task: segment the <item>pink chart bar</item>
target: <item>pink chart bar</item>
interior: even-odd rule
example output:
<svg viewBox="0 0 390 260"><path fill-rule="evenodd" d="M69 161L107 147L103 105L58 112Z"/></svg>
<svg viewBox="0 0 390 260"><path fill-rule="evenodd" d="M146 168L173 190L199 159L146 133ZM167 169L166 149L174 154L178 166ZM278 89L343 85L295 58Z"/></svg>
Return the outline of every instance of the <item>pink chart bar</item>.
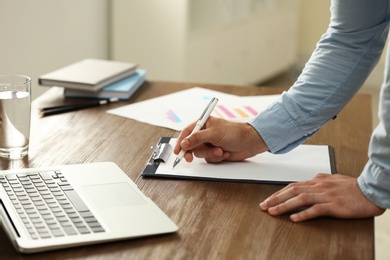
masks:
<svg viewBox="0 0 390 260"><path fill-rule="evenodd" d="M252 114L253 115L255 116L259 113L252 108L253 107L248 106L244 106L246 110Z"/></svg>
<svg viewBox="0 0 390 260"><path fill-rule="evenodd" d="M230 118L235 118L235 115L228 110L227 108L222 105L220 105L216 106Z"/></svg>

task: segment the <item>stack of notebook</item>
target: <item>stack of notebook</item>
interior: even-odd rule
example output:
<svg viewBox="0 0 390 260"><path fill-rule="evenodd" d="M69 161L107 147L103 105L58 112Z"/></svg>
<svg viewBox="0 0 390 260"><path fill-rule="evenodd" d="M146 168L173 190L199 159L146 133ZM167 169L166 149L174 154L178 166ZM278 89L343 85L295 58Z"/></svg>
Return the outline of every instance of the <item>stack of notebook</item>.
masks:
<svg viewBox="0 0 390 260"><path fill-rule="evenodd" d="M95 59L86 59L59 69L39 77L39 84L47 86L57 86L64 87L64 96L71 98L96 98L101 99L118 98L124 100L129 99L141 86L145 82L146 70L138 69L136 64L116 61Z"/></svg>

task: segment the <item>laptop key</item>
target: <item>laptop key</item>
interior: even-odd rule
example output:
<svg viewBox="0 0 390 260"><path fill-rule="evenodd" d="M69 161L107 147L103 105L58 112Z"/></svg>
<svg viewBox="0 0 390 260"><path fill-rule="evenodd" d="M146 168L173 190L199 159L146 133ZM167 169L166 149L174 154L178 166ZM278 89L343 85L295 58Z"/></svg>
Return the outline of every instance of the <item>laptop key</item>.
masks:
<svg viewBox="0 0 390 260"><path fill-rule="evenodd" d="M72 226L71 222L69 220L65 220L67 221L60 222L60 225L63 227L68 226Z"/></svg>
<svg viewBox="0 0 390 260"><path fill-rule="evenodd" d="M74 226L63 226L63 228L67 235L76 235L77 233L77 231L72 227Z"/></svg>
<svg viewBox="0 0 390 260"><path fill-rule="evenodd" d="M57 237L61 237L65 235L64 234L62 230L58 228L56 229L51 229L51 231L53 235L53 236Z"/></svg>
<svg viewBox="0 0 390 260"><path fill-rule="evenodd" d="M47 232L43 232L39 233L38 231L40 237L43 239L50 238L51 238L51 237L50 233L46 231Z"/></svg>
<svg viewBox="0 0 390 260"><path fill-rule="evenodd" d="M18 180L17 174L11 174L4 176L9 180L7 181L14 180Z"/></svg>
<svg viewBox="0 0 390 260"><path fill-rule="evenodd" d="M91 228L93 232L97 233L104 232L106 231L101 227L94 227L92 228Z"/></svg>
<svg viewBox="0 0 390 260"><path fill-rule="evenodd" d="M83 227L82 228L78 228L78 231L82 234L87 234L92 233L87 229L89 228Z"/></svg>
<svg viewBox="0 0 390 260"><path fill-rule="evenodd" d="M68 198L74 206L75 207L77 211L89 211L89 210L85 204L81 199L78 194L77 194L75 190L71 189L73 190L68 190L64 191L64 192Z"/></svg>
<svg viewBox="0 0 390 260"><path fill-rule="evenodd" d="M93 214L89 211L82 211L84 212L80 212L80 215L84 218L93 217Z"/></svg>
<svg viewBox="0 0 390 260"><path fill-rule="evenodd" d="M87 225L88 223L89 227L93 228L97 228L102 226L97 222L88 222Z"/></svg>
<svg viewBox="0 0 390 260"><path fill-rule="evenodd" d="M45 180L51 180L53 179L53 175L55 175L55 172L53 171L42 171L39 173L42 179Z"/></svg>

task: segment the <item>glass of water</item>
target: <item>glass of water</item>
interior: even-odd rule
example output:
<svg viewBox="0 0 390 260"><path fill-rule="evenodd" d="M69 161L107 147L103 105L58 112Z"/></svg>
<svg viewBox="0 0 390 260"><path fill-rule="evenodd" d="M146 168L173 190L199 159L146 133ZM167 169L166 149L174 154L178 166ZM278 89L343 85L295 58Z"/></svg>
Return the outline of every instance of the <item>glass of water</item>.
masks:
<svg viewBox="0 0 390 260"><path fill-rule="evenodd" d="M0 157L3 157L11 159L18 159L27 155L28 153L30 130L31 108L31 80L29 77L20 75L0 75Z"/></svg>

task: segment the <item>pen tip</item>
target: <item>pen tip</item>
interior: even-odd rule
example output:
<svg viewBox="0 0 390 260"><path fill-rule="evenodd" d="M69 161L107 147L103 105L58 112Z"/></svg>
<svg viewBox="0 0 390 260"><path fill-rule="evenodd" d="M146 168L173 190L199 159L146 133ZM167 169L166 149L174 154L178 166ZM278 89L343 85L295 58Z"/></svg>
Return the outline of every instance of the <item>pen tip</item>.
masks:
<svg viewBox="0 0 390 260"><path fill-rule="evenodd" d="M173 164L172 170L173 169L177 166L176 165L180 162L180 159L176 158Z"/></svg>

